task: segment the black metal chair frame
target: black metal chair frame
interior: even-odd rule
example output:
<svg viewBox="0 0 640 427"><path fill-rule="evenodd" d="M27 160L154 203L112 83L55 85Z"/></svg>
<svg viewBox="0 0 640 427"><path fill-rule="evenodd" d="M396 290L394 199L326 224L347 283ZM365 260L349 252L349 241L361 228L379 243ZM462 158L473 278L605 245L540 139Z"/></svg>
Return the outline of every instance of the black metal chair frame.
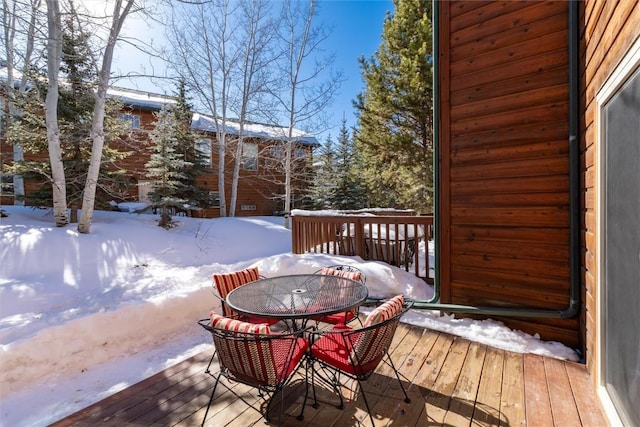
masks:
<svg viewBox="0 0 640 427"><path fill-rule="evenodd" d="M272 384L262 382L258 379L235 375L233 371L223 364L220 355L220 349L216 346L213 357L218 356L220 371L216 374L210 372L211 360L205 372L216 379L202 422L202 427L204 425L218 385L222 384L226 389L250 407L263 415L265 422L270 422L270 411L273 398L280 391L281 405L277 424L280 425L284 408L284 389L303 364L308 365L307 356L302 357L296 366L287 377L284 377ZM210 319L201 319L197 323L211 333L214 341L215 346L217 342L231 342L243 345L254 342L254 345L267 344L271 341L289 341L289 347L284 366L289 366L293 359L297 339L302 337L308 331L304 330L279 334L261 334L237 332L225 329L210 327ZM266 407L264 411L238 394L228 385L220 381L221 377L256 388ZM303 413L308 395L308 390L306 390L303 405L303 410L298 418L303 420ZM305 369L305 382L307 382L309 368Z"/></svg>
<svg viewBox="0 0 640 427"><path fill-rule="evenodd" d="M324 383L331 387L338 395L341 403L336 408L344 410L344 399L340 388L341 382L339 377L343 376L355 380L364 400L367 411L373 425L375 425L372 413L362 383L368 379L382 362L388 365L393 371L404 394L406 404L411 402L399 374L388 352L396 329L403 314L407 312L413 305L413 301L406 300L400 313L382 322L359 329L343 329L336 331L313 331L309 333L311 344L309 352L312 385L314 401L313 407L318 407L315 385L316 375ZM364 356L356 351L350 351L349 360L354 372L346 372L322 360L315 358L313 354L313 344L327 334L334 334L342 339L343 346L347 349L356 349L358 340L368 333L374 333L389 328L388 335L382 334L389 340L385 344L382 356L374 368L362 371L360 360ZM319 369L315 367L316 361Z"/></svg>

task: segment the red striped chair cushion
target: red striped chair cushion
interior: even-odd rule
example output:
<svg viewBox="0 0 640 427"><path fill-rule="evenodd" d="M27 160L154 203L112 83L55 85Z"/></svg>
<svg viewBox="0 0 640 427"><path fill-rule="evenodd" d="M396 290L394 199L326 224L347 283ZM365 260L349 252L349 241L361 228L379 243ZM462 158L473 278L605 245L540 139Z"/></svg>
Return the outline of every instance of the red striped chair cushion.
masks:
<svg viewBox="0 0 640 427"><path fill-rule="evenodd" d="M354 344L352 351L351 357L355 359L355 355L364 369L372 365L376 366L384 355L384 351L390 343L396 329L389 325L379 328L369 329L360 336ZM404 299L403 295L397 295L376 308L368 315L363 327L373 326L383 322L395 316L401 312L404 304Z"/></svg>
<svg viewBox="0 0 640 427"><path fill-rule="evenodd" d="M269 325L262 323L256 324L242 321L222 316L212 311L210 314L211 323L211 327L244 333L263 334L269 334L270 330Z"/></svg>
<svg viewBox="0 0 640 427"><path fill-rule="evenodd" d="M351 271L339 270L328 267L321 268L321 275L328 275L339 276L356 281L361 281L362 277L362 273L358 271Z"/></svg>
<svg viewBox="0 0 640 427"><path fill-rule="evenodd" d="M379 306L372 311L367 317L363 326L365 327L373 325L384 321L398 314L403 309L404 299L403 295L397 295Z"/></svg>
<svg viewBox="0 0 640 427"><path fill-rule="evenodd" d="M403 295L398 295L378 307L368 316L363 329L352 329L347 326L341 325L333 328L332 332L346 332L346 336L340 333L325 333L312 347L312 356L325 362L345 372L361 377L365 377L377 367L391 343L397 326L397 322L380 324L400 313L403 307L404 299Z"/></svg>
<svg viewBox="0 0 640 427"><path fill-rule="evenodd" d="M222 299L225 299L228 293L232 290L247 283L255 281L259 279L259 274L257 266L243 270L229 273L213 274L212 277L218 293ZM223 314L226 316L233 316L238 314L231 310L223 303Z"/></svg>
<svg viewBox="0 0 640 427"><path fill-rule="evenodd" d="M305 338L287 339L278 339L278 334L274 334L272 338L249 339L243 340L229 340L214 336L214 342L221 365L225 367L239 379L252 384L269 385L273 386L287 379L308 348L308 342ZM265 335L271 334L268 324L253 324L223 317L212 311L211 316L211 327L242 333Z"/></svg>

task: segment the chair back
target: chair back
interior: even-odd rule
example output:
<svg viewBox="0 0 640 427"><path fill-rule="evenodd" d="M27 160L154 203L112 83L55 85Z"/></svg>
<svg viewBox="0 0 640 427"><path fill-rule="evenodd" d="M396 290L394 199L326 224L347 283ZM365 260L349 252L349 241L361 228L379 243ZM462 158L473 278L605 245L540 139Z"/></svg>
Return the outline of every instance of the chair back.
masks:
<svg viewBox="0 0 640 427"><path fill-rule="evenodd" d="M259 387L276 387L285 382L294 369L308 347L308 342L300 337L300 333L275 334L270 332L269 326L265 324L254 324L224 317L212 312L210 322L206 318L198 323L212 334L220 368L227 377L246 384Z"/></svg>
<svg viewBox="0 0 640 427"><path fill-rule="evenodd" d="M332 266L324 267L316 272L315 274L330 275L344 277L348 279L358 281L365 285L366 281L366 276L362 271L355 267L348 265L334 265Z"/></svg>
<svg viewBox="0 0 640 427"><path fill-rule="evenodd" d="M405 301L402 295L398 295L373 310L366 319L363 328L344 332L345 344L350 353L349 358L355 375L361 378L365 378L372 374L390 347L401 317L413 305L413 301Z"/></svg>
<svg viewBox="0 0 640 427"><path fill-rule="evenodd" d="M247 283L255 281L260 278L259 272L257 267L254 267L235 272L214 274L212 276L213 282L220 297L224 301L228 293L232 290ZM222 315L229 317L239 316L235 311L230 309L225 303L222 303Z"/></svg>

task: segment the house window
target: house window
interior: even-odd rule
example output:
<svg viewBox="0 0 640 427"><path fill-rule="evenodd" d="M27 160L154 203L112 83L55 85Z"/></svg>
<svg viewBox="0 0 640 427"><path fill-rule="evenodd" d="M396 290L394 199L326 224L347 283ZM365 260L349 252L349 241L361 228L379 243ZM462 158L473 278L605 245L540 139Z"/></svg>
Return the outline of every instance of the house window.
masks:
<svg viewBox="0 0 640 427"><path fill-rule="evenodd" d="M202 157L204 164L210 167L212 166L212 143L210 139L206 138L200 138L195 140L195 149Z"/></svg>
<svg viewBox="0 0 640 427"><path fill-rule="evenodd" d="M608 78L596 96L596 122L599 129L595 169L598 173L595 200L597 200L598 248L597 286L599 290L598 307L598 330L597 357L600 367L599 394L606 408L614 408L607 412L614 421L612 425L640 425L640 411L638 407L640 396L640 365L638 355L640 339L636 326L640 324L640 313L637 308L640 301L640 271L638 264L640 241L640 196L638 160L640 156L640 123L637 118L640 113L640 39L638 39Z"/></svg>
<svg viewBox="0 0 640 427"><path fill-rule="evenodd" d="M253 143L246 143L243 145L242 156L242 163L245 170L257 170L258 158L258 148L257 144Z"/></svg>
<svg viewBox="0 0 640 427"><path fill-rule="evenodd" d="M275 159L283 159L284 157L284 148L281 146L272 146L270 149L271 157Z"/></svg>
<svg viewBox="0 0 640 427"><path fill-rule="evenodd" d="M209 193L209 197L210 205L213 207L220 207L220 199L219 192L210 191Z"/></svg>
<svg viewBox="0 0 640 427"><path fill-rule="evenodd" d="M134 114L124 113L120 113L118 117L122 120L130 123L132 129L140 129L140 115Z"/></svg>
<svg viewBox="0 0 640 427"><path fill-rule="evenodd" d="M4 175L0 176L0 193L5 194L12 194L14 193L13 188L13 175Z"/></svg>
<svg viewBox="0 0 640 427"><path fill-rule="evenodd" d="M302 159L306 158L307 154L307 150L304 148L296 148L294 151L294 157L297 159Z"/></svg>
<svg viewBox="0 0 640 427"><path fill-rule="evenodd" d="M0 109L0 135L5 135L7 130L7 120L4 111L4 109Z"/></svg>

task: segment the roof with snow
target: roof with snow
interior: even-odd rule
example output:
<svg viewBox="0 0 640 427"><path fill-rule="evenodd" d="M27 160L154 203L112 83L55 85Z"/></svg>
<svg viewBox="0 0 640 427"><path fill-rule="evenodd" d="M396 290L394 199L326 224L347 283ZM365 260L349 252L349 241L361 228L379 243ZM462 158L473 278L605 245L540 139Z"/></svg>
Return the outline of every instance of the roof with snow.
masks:
<svg viewBox="0 0 640 427"><path fill-rule="evenodd" d="M111 86L107 91L107 97L115 98L125 105L137 107L145 109L159 110L164 106L170 104L176 104L175 97L157 94L136 90Z"/></svg>
<svg viewBox="0 0 640 427"><path fill-rule="evenodd" d="M117 99L125 105L150 110L160 110L163 106L176 103L175 97L126 88L111 86L107 91L107 96ZM243 125L244 136L281 141L286 141L288 133L288 127L248 122ZM211 133L216 131L216 119L196 113L192 117L191 128ZM301 130L293 129L293 138L299 143L312 146L320 145L315 137ZM240 131L239 122L227 118L226 123L226 134L238 135ZM6 66L0 60L0 81L8 79ZM14 79L22 78L20 72L14 69ZM217 119L218 124L221 125L221 120Z"/></svg>
<svg viewBox="0 0 640 427"><path fill-rule="evenodd" d="M254 123L249 122L244 124L243 131L243 136L282 141L287 140L288 131L287 127ZM209 117L197 113L193 115L191 126L194 129L209 132L216 132L217 126L222 126L222 120ZM317 146L320 145L315 137L301 130L293 129L292 136L298 142L306 145ZM240 131L240 124L236 121L227 119L225 129L226 133L234 135L238 135Z"/></svg>
<svg viewBox="0 0 640 427"><path fill-rule="evenodd" d="M176 103L175 97L150 93L149 92L112 86L107 89L107 97L116 98L125 105L145 109L160 110L164 105ZM6 66L6 61L0 60L0 81L8 81L8 70ZM14 68L13 73L14 84L18 85L19 81L22 77L22 73L18 70ZM61 79L61 84L64 84L64 79Z"/></svg>

